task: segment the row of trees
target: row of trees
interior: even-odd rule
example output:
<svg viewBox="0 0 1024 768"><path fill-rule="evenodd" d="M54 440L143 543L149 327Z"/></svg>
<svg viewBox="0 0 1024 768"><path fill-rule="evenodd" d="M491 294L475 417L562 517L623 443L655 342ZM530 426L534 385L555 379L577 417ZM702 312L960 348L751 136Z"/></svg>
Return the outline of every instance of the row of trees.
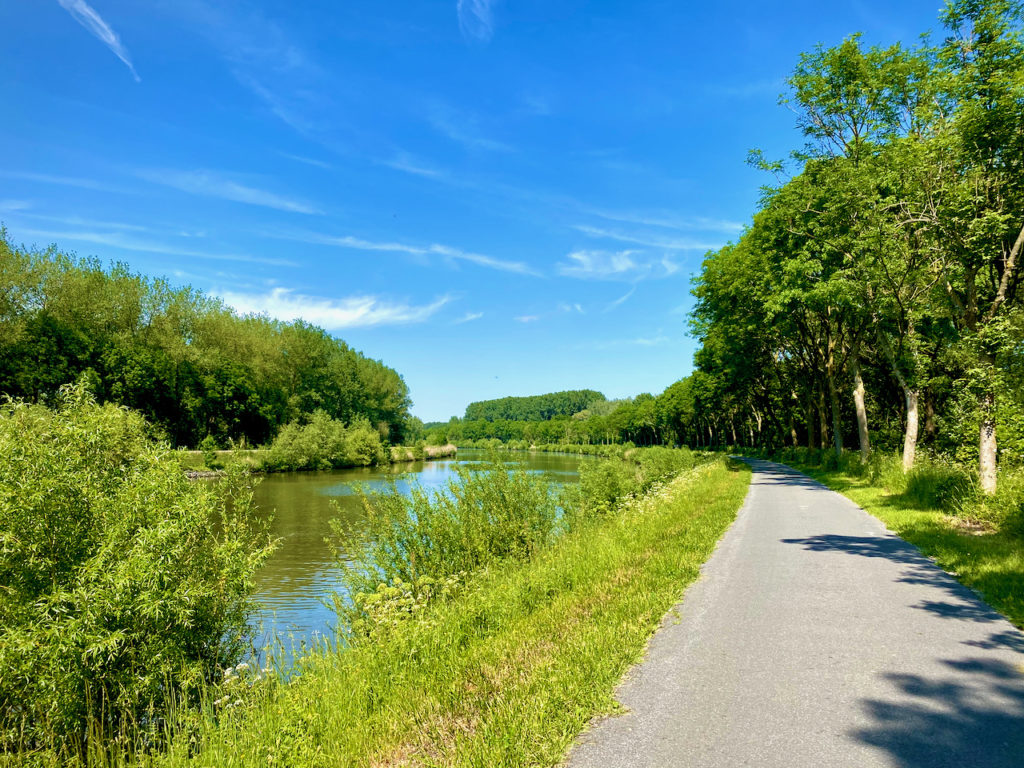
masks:
<svg viewBox="0 0 1024 768"><path fill-rule="evenodd" d="M512 397L472 402L466 407L465 416L466 421L496 421L500 420L515 421L545 421L562 416L567 417L586 409L593 403L605 401L604 395L594 390L578 390L551 393L533 396Z"/></svg>
<svg viewBox="0 0 1024 768"><path fill-rule="evenodd" d="M260 444L270 440L286 422L304 421L318 409L346 423L365 418L387 439L399 443L410 423L408 389L401 376L382 363L365 357L319 328L299 321L286 323L259 316L239 316L220 301L190 288L174 288L164 281L147 279L118 264L106 270L95 260L73 258L52 248L41 252L16 247L0 229L0 393L34 402L51 402L61 386L83 378L100 400L126 405L142 413L174 446L195 446L208 435L219 443Z"/></svg>
<svg viewBox="0 0 1024 768"><path fill-rule="evenodd" d="M608 401L602 398L591 399L584 409L542 420L512 419L452 419L447 423L426 424L428 442L441 444L448 441L465 444L473 441L495 439L505 442L526 442L530 444L607 444L631 442L636 445L655 445L680 443L683 432L682 421L685 415L678 410L683 406L677 395L678 388L674 386L658 397L645 393L632 398ZM504 400L524 400L536 398L507 398Z"/></svg>
<svg viewBox="0 0 1024 768"><path fill-rule="evenodd" d="M739 241L707 256L696 284L693 327L701 343L695 375L678 384L688 415L681 426L687 441L748 442L768 447L799 443L841 451L854 439L866 458L873 444L901 448L905 469L912 467L921 437L962 458L972 452L984 490L996 489L997 461L1019 462L1024 444L1024 318L1020 305L1020 260L1024 237L1024 53L1019 6L1004 0L954 0L942 14L945 39L913 47L866 48L857 37L803 55L790 81L792 106L808 143L795 157L798 173L785 179L783 164L753 159L776 174L779 183L765 191L760 211Z"/></svg>

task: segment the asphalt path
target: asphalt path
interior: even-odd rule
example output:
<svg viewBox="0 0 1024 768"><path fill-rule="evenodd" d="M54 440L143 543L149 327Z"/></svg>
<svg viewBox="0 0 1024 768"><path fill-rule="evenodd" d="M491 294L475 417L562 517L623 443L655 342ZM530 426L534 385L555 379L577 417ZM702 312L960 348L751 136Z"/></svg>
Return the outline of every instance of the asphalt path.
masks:
<svg viewBox="0 0 1024 768"><path fill-rule="evenodd" d="M1024 768L1024 635L967 589L845 497L782 465L750 460L754 472L748 499L698 579L652 639L645 660L631 671L616 695L626 713L597 722L582 736L566 761L569 768L719 767L902 766L937 768Z"/></svg>

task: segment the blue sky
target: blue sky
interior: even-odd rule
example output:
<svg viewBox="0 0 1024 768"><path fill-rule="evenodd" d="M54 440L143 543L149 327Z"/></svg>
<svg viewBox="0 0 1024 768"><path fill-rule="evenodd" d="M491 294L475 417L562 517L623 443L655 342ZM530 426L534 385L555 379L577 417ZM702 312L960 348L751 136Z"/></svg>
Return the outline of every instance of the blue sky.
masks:
<svg viewBox="0 0 1024 768"><path fill-rule="evenodd" d="M860 30L870 43L912 42L937 26L939 0L820 2L584 2L580 0L413 0L406 2L303 0L37 0L0 4L0 98L5 107L0 127L0 218L16 243L58 246L209 291L238 309L317 323L405 375L417 415L428 421L461 414L469 400L592 387L612 398L659 391L691 370L694 344L686 329L690 281L706 251L738 237L768 179L743 163L749 148L780 158L801 144L792 113L777 102L800 52Z"/></svg>

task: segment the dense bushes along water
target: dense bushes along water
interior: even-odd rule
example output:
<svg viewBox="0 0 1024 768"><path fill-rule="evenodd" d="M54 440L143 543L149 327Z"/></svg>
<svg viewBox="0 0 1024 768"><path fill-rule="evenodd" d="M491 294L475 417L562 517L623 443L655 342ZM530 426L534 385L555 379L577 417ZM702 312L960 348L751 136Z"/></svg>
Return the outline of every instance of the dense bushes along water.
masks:
<svg viewBox="0 0 1024 768"><path fill-rule="evenodd" d="M264 532L249 525L249 493L237 471L215 486L188 482L166 450L150 441L142 418L113 405L98 406L80 389L66 392L58 409L11 403L0 412L0 666L0 762L46 764L86 753L89 761L176 763L190 759L231 762L219 749L238 727L257 730L244 740L263 763L280 758L287 764L317 764L316 746L329 737L306 716L327 704L333 714L331 739L369 738L375 749L431 711L421 695L441 696L449 707L463 701L464 684L481 693L501 684L487 670L531 668L535 660L506 656L502 648L520 648L560 612L565 633L599 631L603 639L582 656L567 649L558 664L597 663L607 689L626 662L618 636L622 625L616 614L579 624L575 600L591 606L591 590L626 612L639 610L644 633L678 594L678 580L653 595L642 585L702 559L738 504L743 484L718 469L711 485L730 488L726 500L702 495L678 514L717 517L688 544L686 522L640 506L644 492L708 460L689 451L653 450L582 467L579 487L558 495L542 478L494 462L463 474L442 493L366 497L369 544L348 578L350 598L338 598L344 641L339 650L323 650L302 662L297 683L251 674L237 664L245 648L250 578L270 548ZM639 580L608 591L609 580L624 567L637 570ZM669 530L691 554L680 561L664 543ZM603 688L586 694L590 712ZM631 655L643 640L633 631ZM573 672L577 687L590 679ZM494 704L488 693L478 705Z"/></svg>
<svg viewBox="0 0 1024 768"><path fill-rule="evenodd" d="M103 737L125 732L144 735L171 708L193 705L245 651L252 575L271 549L265 532L251 523L251 494L245 477L234 471L216 486L190 482L165 450L152 441L142 417L113 405L98 406L81 388L65 390L57 410L19 403L0 405L0 756L12 749L78 750L90 731Z"/></svg>

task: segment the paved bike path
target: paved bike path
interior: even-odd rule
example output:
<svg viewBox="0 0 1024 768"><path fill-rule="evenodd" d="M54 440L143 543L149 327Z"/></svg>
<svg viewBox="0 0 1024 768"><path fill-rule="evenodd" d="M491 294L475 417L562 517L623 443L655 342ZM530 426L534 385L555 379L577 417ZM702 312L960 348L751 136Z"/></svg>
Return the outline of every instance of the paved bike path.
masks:
<svg viewBox="0 0 1024 768"><path fill-rule="evenodd" d="M736 520L677 609L680 620L669 619L653 638L644 661L632 670L616 695L627 713L598 722L582 736L566 762L569 768L739 767L906 766L937 768L1022 768L1024 764L1024 635L923 555L845 497L782 465L750 460L754 473L749 495Z"/></svg>

